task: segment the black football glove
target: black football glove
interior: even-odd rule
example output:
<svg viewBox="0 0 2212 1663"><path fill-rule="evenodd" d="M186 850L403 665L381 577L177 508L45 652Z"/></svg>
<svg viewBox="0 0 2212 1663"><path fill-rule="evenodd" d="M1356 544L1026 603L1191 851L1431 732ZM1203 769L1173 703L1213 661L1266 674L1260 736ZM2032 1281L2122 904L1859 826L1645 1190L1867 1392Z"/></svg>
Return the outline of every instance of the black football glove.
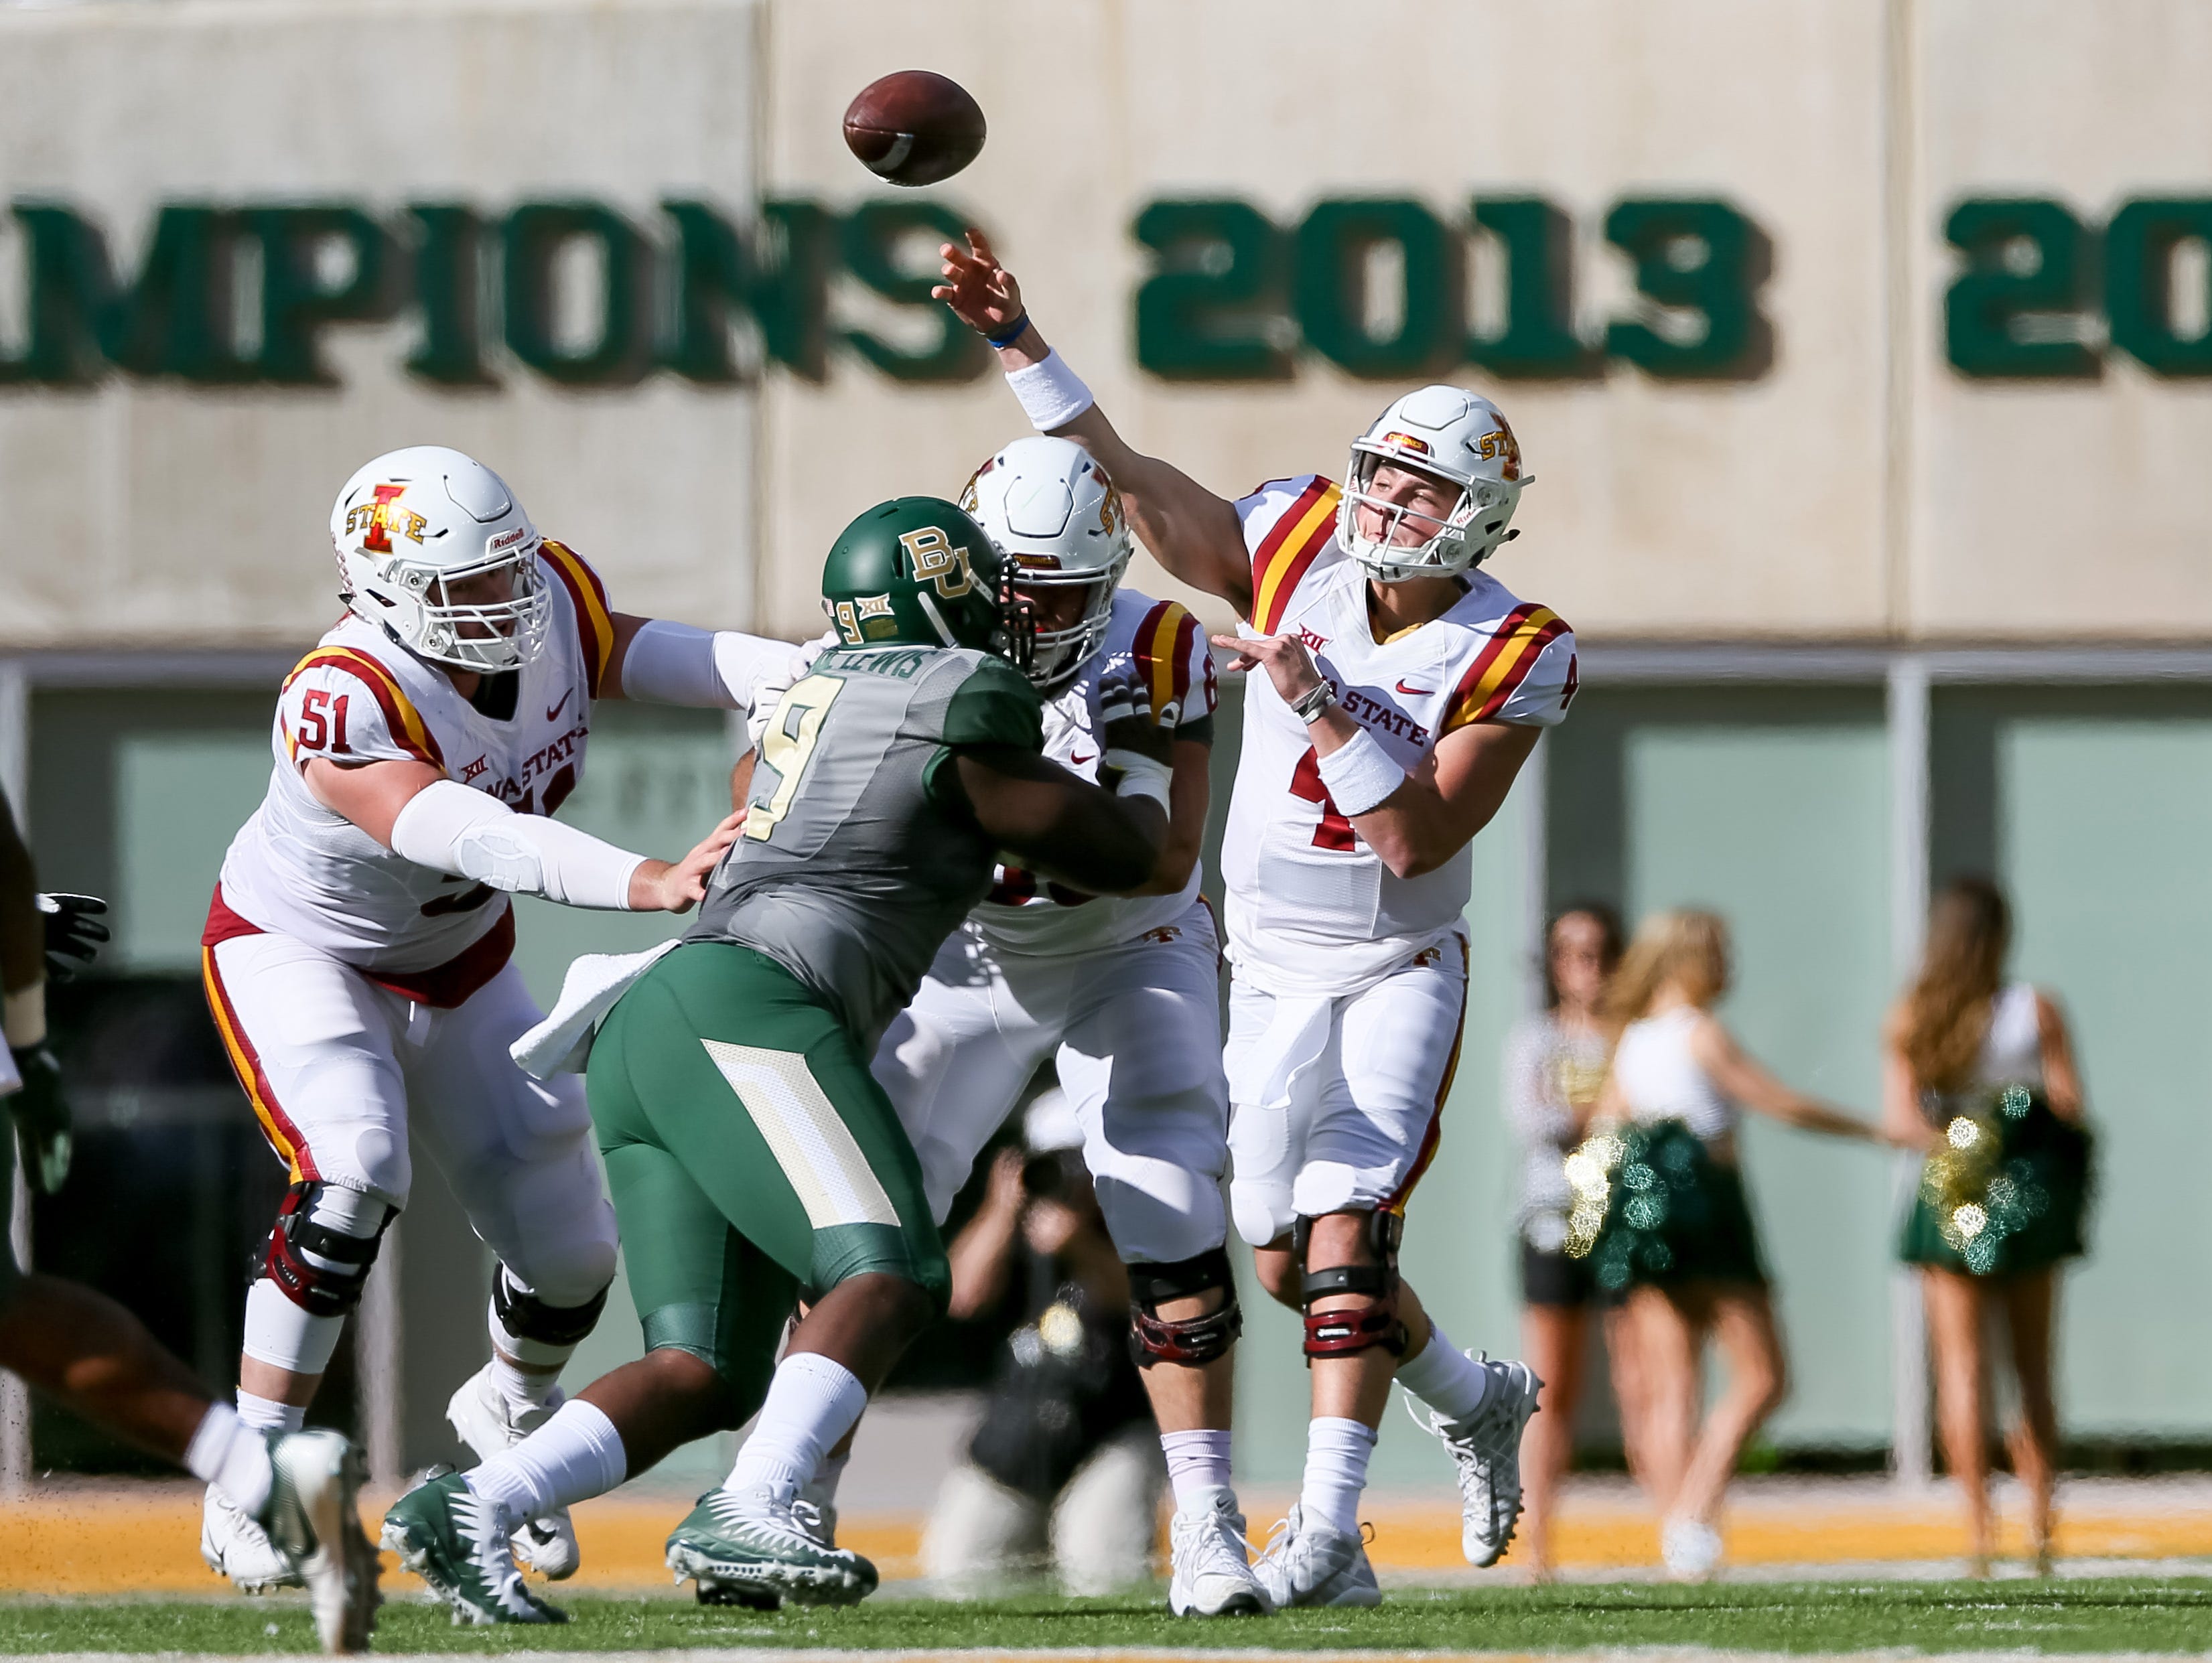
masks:
<svg viewBox="0 0 2212 1663"><path fill-rule="evenodd" d="M44 952L46 980L51 983L67 982L95 958L102 945L111 939L110 929L99 918L108 911L106 901L92 895L61 893L37 895L38 908L45 916Z"/></svg>
<svg viewBox="0 0 2212 1663"><path fill-rule="evenodd" d="M13 1117L27 1178L36 1193L50 1195L57 1193L66 1180L73 1151L72 1114L62 1086L60 1065L47 1043L43 1041L30 1046L11 1048L11 1055L23 1083L20 1090L0 1100Z"/></svg>

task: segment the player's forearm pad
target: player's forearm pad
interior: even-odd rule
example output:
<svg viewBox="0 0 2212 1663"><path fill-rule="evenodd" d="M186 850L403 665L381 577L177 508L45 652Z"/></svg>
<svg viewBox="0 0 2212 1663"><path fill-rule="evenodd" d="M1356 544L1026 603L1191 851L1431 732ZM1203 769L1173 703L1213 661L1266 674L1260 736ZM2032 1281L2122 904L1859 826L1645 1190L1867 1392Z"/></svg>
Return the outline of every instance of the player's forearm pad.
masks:
<svg viewBox="0 0 2212 1663"><path fill-rule="evenodd" d="M623 695L634 700L702 708L742 709L752 704L755 687L766 676L781 671L796 650L790 644L732 631L711 632L658 618L643 623L633 638L620 670Z"/></svg>
<svg viewBox="0 0 2212 1663"><path fill-rule="evenodd" d="M1318 757L1319 773L1339 813L1353 817L1377 807L1405 784L1407 775L1364 729L1335 750Z"/></svg>
<svg viewBox="0 0 2212 1663"><path fill-rule="evenodd" d="M1164 812L1171 812L1171 767L1136 751L1109 748L1101 759L1102 766L1120 770L1120 778L1114 789L1116 796L1123 798L1145 798L1158 803Z"/></svg>
<svg viewBox="0 0 2212 1663"><path fill-rule="evenodd" d="M1091 408L1096 401L1090 389L1055 351L1049 352L1042 361L1006 373L1006 379L1038 433L1048 434L1073 422Z"/></svg>
<svg viewBox="0 0 2212 1663"><path fill-rule="evenodd" d="M488 794L449 780L435 781L409 800L394 821L390 847L406 859L512 893L535 894L562 904L601 910L630 910L630 882L645 859L550 819L519 814Z"/></svg>

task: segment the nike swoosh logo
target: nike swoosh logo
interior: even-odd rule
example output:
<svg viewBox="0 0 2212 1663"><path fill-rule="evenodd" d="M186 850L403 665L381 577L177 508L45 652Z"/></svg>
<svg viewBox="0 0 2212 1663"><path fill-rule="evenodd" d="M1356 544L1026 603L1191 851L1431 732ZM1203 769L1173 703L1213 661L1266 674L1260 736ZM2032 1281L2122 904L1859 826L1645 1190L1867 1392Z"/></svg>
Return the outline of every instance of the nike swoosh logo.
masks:
<svg viewBox="0 0 2212 1663"><path fill-rule="evenodd" d="M1404 680L1401 679L1396 683L1396 690L1401 694L1413 696L1431 696L1436 689L1426 689L1408 685Z"/></svg>
<svg viewBox="0 0 2212 1663"><path fill-rule="evenodd" d="M564 693L561 700L553 707L548 709L545 719L550 722L557 719L573 695L573 688Z"/></svg>
<svg viewBox="0 0 2212 1663"><path fill-rule="evenodd" d="M1096 760L1096 754L1090 756L1072 755L1069 759L1070 764L1073 766L1080 766Z"/></svg>

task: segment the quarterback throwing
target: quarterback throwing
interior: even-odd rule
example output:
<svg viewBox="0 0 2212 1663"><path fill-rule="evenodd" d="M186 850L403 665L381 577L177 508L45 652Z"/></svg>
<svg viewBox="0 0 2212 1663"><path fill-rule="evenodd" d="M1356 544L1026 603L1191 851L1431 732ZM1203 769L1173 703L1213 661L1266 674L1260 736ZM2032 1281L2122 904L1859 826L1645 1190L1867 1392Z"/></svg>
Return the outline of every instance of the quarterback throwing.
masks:
<svg viewBox="0 0 2212 1663"><path fill-rule="evenodd" d="M1475 1360L1446 1342L1396 1268L1404 1207L1436 1148L1467 1001L1470 841L1495 815L1543 726L1562 719L1577 682L1572 634L1548 609L1522 602L1479 567L1502 542L1527 478L1513 431L1490 401L1454 386L1427 386L1397 398L1353 445L1343 488L1310 473L1271 482L1233 502L1127 444L1030 319L1014 280L973 231L965 249L945 246L940 297L997 347L1010 384L1038 430L1080 443L1116 481L1139 537L1174 575L1231 604L1242 622L1236 636L1216 638L1252 676L1224 859L1233 992L1225 1063L1231 1105L1232 1213L1271 1296L1303 1311L1314 1405L1304 1486L1257 1569L1274 1605L1372 1605L1381 1597L1361 1542L1356 1508L1393 1375L1428 1407L1419 1417L1454 1456L1462 1492L1466 1557L1484 1566L1503 1555L1520 1510L1517 1446L1540 1384L1523 1365Z"/></svg>

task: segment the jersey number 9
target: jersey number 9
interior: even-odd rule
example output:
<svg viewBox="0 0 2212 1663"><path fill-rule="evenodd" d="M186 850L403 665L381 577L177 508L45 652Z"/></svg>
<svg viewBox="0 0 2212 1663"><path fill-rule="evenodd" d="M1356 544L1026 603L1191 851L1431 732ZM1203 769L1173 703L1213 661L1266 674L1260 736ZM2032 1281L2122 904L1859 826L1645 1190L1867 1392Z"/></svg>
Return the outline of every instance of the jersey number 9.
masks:
<svg viewBox="0 0 2212 1663"><path fill-rule="evenodd" d="M845 684L840 678L817 675L803 677L785 692L761 741L760 765L774 773L775 791L763 801L757 794L748 810L743 834L752 840L767 841L790 810L830 707Z"/></svg>

